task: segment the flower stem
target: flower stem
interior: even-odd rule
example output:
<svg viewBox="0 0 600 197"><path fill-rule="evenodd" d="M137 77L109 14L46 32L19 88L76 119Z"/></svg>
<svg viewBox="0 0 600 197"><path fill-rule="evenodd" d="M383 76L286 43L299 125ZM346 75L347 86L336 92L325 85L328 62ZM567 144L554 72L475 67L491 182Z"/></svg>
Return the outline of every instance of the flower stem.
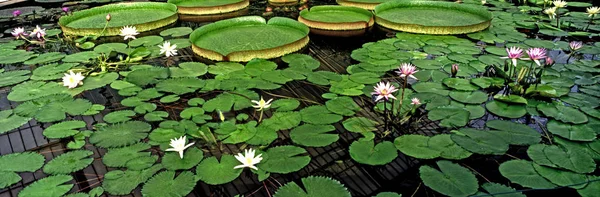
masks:
<svg viewBox="0 0 600 197"><path fill-rule="evenodd" d="M593 22L595 15L592 15L588 24L585 29L587 31L589 27Z"/></svg>
<svg viewBox="0 0 600 197"><path fill-rule="evenodd" d="M387 101L388 100L384 100L384 105L383 103L384 107L384 132L386 132L388 128L387 107L386 105Z"/></svg>
<svg viewBox="0 0 600 197"><path fill-rule="evenodd" d="M263 109L262 111L261 109L259 118L258 123L260 123L261 122L263 117L264 111Z"/></svg>

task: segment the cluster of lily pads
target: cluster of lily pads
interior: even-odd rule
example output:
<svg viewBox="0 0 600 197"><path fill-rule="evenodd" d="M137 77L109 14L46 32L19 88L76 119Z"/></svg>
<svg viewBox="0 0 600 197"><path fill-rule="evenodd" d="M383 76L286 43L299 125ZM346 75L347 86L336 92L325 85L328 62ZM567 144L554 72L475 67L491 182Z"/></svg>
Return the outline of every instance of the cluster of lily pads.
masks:
<svg viewBox="0 0 600 197"><path fill-rule="evenodd" d="M572 12L559 20L563 28L554 28L540 7L519 6L499 1L486 1L494 15L491 28L481 32L468 34L468 38L397 33L395 37L365 44L350 55L358 63L347 67L347 74L323 70L318 60L302 53L283 56L281 65L269 60L254 59L246 63L220 62L210 65L198 62L182 62L178 56L192 44L185 37L192 32L192 28L178 27L165 30L159 34L141 37L134 27L122 27L120 35L126 43L105 43L96 45L88 36L81 39L83 51L66 54L60 51L26 50L24 39L32 34L40 41L45 40L42 29L29 33L15 29L15 39L0 44L0 63L7 65L0 70L0 88L10 88L7 100L21 103L13 110L0 110L0 134L8 133L32 120L50 125L42 133L47 138L64 140L70 150L47 162L42 155L32 152L16 153L0 156L0 189L21 181L20 173L41 170L50 176L30 184L20 192L18 196L64 196L73 186L71 173L84 169L94 161L93 152L84 148L86 144L107 150L100 160L112 169L102 177L102 183L87 193L72 193L67 196L127 195L139 187L143 196L186 196L201 182L211 185L220 185L235 181L245 169L258 181L272 181L274 174L290 174L305 168L312 160L309 148L329 146L340 139L336 124L363 137L351 143L347 150L353 161L365 165L386 165L402 154L418 159L434 161L438 166L425 165L419 166L419 177L428 188L448 196L492 195L501 193L522 196L521 189L544 189L569 188L583 196L597 196L600 185L596 162L600 159L600 141L594 128L600 125L599 61L593 56L600 53L600 44L580 41L576 36L597 36L600 26L595 25L592 13ZM292 181L279 188L273 196L351 196L340 182L327 177L309 176L301 180L303 187ZM111 111L84 98L81 93L96 89L110 89L122 97L119 110ZM505 179L488 179L479 166L467 166L466 160L482 157L499 161L498 171ZM444 131L428 136L410 133L410 123L421 118L437 121ZM311 87L321 91L323 100L315 101L286 93L292 84ZM105 111L102 122L90 126L74 117L95 115ZM373 119L357 115L361 109L381 114L381 119ZM293 145L273 146L282 136L289 136ZM557 42L534 37L560 36ZM221 148L226 145L237 146L231 153ZM377 196L399 196L391 193L382 193ZM220 155L211 155L216 150L227 153ZM566 5L590 6L570 2ZM523 59L523 48L529 57ZM589 14L590 21L580 16ZM464 1L475 4L480 1Z"/></svg>

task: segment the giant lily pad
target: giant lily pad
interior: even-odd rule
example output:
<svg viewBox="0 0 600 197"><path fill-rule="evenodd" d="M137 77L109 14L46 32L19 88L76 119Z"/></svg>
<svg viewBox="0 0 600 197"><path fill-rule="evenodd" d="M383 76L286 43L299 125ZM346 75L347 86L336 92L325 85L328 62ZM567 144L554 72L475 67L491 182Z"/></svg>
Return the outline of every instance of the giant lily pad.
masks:
<svg viewBox="0 0 600 197"><path fill-rule="evenodd" d="M364 33L367 28L371 27L374 23L373 14L366 10L358 8L342 6L325 5L323 6L316 6L309 9L305 9L301 11L298 20L313 29L312 32L315 33L329 35L355 35L348 32L340 32L332 34L326 34L332 31L343 31L354 30L356 34Z"/></svg>
<svg viewBox="0 0 600 197"><path fill-rule="evenodd" d="M392 1L380 5L375 8L376 22L381 26L395 30L414 33L433 34L461 34L475 32L483 30L490 26L492 17L491 13L487 11L484 7L464 4L458 4L450 2L428 1Z"/></svg>
<svg viewBox="0 0 600 197"><path fill-rule="evenodd" d="M120 29L125 26L135 26L138 32L144 32L163 27L173 23L177 21L177 7L173 4L150 2L136 2L134 3L112 4L75 12L71 14L60 18L59 24L65 34L85 36L83 35L100 35L102 32L104 36L114 36L120 34ZM105 31L103 32L106 22L106 14L110 14L112 18L108 23Z"/></svg>
<svg viewBox="0 0 600 197"><path fill-rule="evenodd" d="M219 21L196 29L190 36L190 40L193 44L193 51L197 54L208 59L218 61L249 61L255 58L260 58L267 59L279 57L299 50L308 44L309 39L308 37L309 29L303 24L287 18L275 17L271 19L267 22L264 18L257 16L247 16Z"/></svg>
<svg viewBox="0 0 600 197"><path fill-rule="evenodd" d="M232 12L243 9L249 6L249 0L169 0L168 3L176 4L178 13L182 14L197 15L205 15L218 14Z"/></svg>

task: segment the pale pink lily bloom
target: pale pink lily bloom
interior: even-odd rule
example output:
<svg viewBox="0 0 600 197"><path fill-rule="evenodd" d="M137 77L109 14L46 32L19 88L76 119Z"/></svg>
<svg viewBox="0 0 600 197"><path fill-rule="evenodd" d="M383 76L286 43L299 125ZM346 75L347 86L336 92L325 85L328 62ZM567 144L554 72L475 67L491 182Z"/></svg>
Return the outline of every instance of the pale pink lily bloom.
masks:
<svg viewBox="0 0 600 197"><path fill-rule="evenodd" d="M421 103L419 99L417 98L412 98L411 100L411 104L414 105L420 105Z"/></svg>
<svg viewBox="0 0 600 197"><path fill-rule="evenodd" d="M554 62L552 58L548 57L547 58L546 56L545 63L547 66L555 64L554 63Z"/></svg>
<svg viewBox="0 0 600 197"><path fill-rule="evenodd" d="M569 48L570 46L571 51L575 51L583 47L583 42L579 41L573 41L569 43Z"/></svg>
<svg viewBox="0 0 600 197"><path fill-rule="evenodd" d="M400 67L398 69L400 70L395 72L398 74L402 78L408 77L407 76L416 80L417 78L412 75L416 73L417 71L415 66L409 63L402 63Z"/></svg>
<svg viewBox="0 0 600 197"><path fill-rule="evenodd" d="M500 58L507 59L511 59L512 61L513 66L517 66L517 59L521 58L523 54L523 50L521 48L512 46L514 47L506 48L506 49L508 56L506 57L502 57Z"/></svg>
<svg viewBox="0 0 600 197"><path fill-rule="evenodd" d="M376 102L382 99L386 99L384 100L387 101L391 98L392 99L396 99L394 95L392 93L396 92L398 89L392 85L388 82L384 83L385 82L379 82L374 88L374 92L370 93L373 95L377 95L375 102Z"/></svg>
<svg viewBox="0 0 600 197"><path fill-rule="evenodd" d="M39 25L36 25L36 28L30 33L30 37L37 37L38 40L43 40L46 34L46 29L41 29Z"/></svg>
<svg viewBox="0 0 600 197"><path fill-rule="evenodd" d="M530 57L525 60L533 60L538 66L542 66L541 65L539 60L547 58L546 57L546 49L544 48L531 48L526 51L526 52L528 55Z"/></svg>
<svg viewBox="0 0 600 197"><path fill-rule="evenodd" d="M25 31L26 30L22 27L18 27L14 29L12 29L14 30L10 33L17 39L24 37L28 35Z"/></svg>

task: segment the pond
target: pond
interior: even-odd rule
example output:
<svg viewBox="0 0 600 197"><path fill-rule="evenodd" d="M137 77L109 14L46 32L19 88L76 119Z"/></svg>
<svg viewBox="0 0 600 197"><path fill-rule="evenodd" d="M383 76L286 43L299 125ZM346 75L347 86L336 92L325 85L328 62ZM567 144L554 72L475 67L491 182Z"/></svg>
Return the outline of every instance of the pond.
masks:
<svg viewBox="0 0 600 197"><path fill-rule="evenodd" d="M0 74L0 197L25 196L274 196L278 197L363 196L393 197L400 196L540 196L544 195L597 196L600 191L600 175L596 162L600 160L600 142L597 128L600 124L600 60L600 19L600 1L489 0L436 1L392 0L178 0L145 2L40 0L32 1L0 1Z"/></svg>

